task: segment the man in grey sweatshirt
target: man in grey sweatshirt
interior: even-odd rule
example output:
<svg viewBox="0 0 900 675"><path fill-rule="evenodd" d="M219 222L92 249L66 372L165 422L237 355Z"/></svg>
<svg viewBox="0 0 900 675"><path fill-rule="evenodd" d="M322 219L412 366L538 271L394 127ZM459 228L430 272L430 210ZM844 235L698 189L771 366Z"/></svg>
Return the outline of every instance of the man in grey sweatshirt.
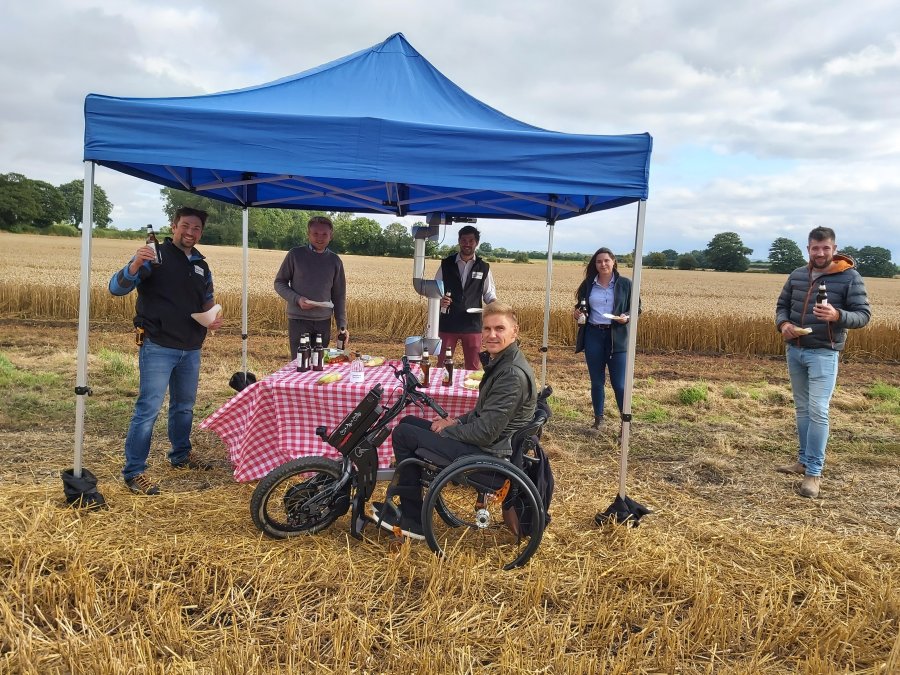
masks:
<svg viewBox="0 0 900 675"><path fill-rule="evenodd" d="M316 333L321 334L324 347L329 345L331 332L331 317L333 312L339 332L345 332L345 340L349 339L346 315L346 282L342 260L327 247L333 236L333 225L331 220L324 216L315 216L308 221L308 236L309 244L292 248L287 254L276 276L274 283L275 290L286 302L291 360L297 356L301 334L308 333L313 340Z"/></svg>

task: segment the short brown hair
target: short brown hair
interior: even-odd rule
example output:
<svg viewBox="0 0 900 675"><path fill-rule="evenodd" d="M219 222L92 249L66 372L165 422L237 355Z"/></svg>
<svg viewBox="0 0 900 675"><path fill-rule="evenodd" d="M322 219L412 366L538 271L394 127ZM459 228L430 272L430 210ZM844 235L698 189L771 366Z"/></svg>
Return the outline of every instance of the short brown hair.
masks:
<svg viewBox="0 0 900 675"><path fill-rule="evenodd" d="M326 216L314 216L309 219L307 226L309 230L309 228L315 225L324 225L333 231L333 224L330 218Z"/></svg>
<svg viewBox="0 0 900 675"><path fill-rule="evenodd" d="M499 315L508 317L514 326L518 326L518 321L516 313L512 306L507 304L495 301L485 305L482 316L485 317L493 315Z"/></svg>
<svg viewBox="0 0 900 675"><path fill-rule="evenodd" d="M458 234L458 238L468 235L475 235L476 243L480 243L480 231L472 225L466 225L459 230Z"/></svg>
<svg viewBox="0 0 900 675"><path fill-rule="evenodd" d="M836 236L834 230L827 227L820 226L813 229L809 234L808 239L808 243L814 241L824 241L829 240L836 243Z"/></svg>
<svg viewBox="0 0 900 675"><path fill-rule="evenodd" d="M187 206L181 206L176 211L173 218L172 224L177 224L182 217L197 217L201 222L201 227L204 227L209 214L203 210Z"/></svg>

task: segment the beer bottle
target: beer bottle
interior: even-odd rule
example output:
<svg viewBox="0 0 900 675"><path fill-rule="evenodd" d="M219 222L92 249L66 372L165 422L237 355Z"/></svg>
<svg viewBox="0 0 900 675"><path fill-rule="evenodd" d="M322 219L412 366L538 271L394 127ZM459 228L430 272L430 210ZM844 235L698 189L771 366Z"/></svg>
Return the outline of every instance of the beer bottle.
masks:
<svg viewBox="0 0 900 675"><path fill-rule="evenodd" d="M453 369L452 352L448 347L445 352L444 363L444 369L442 377L442 386L452 386L453 382Z"/></svg>
<svg viewBox="0 0 900 675"><path fill-rule="evenodd" d="M423 386L428 387L430 382L430 367L431 367L428 349L423 347L423 351L420 365L422 372L422 376L421 381Z"/></svg>
<svg viewBox="0 0 900 675"><path fill-rule="evenodd" d="M580 325L585 324L587 319L588 313L588 307L585 299L583 297L579 302L577 308L581 315L577 320L577 323Z"/></svg>
<svg viewBox="0 0 900 675"><path fill-rule="evenodd" d="M826 290L826 286L824 282L820 282L816 296L816 305L828 304L827 294Z"/></svg>
<svg viewBox="0 0 900 675"><path fill-rule="evenodd" d="M311 362L311 348L309 334L305 333L301 335L301 348L302 352L301 361L301 372L305 372L310 370Z"/></svg>
<svg viewBox="0 0 900 675"><path fill-rule="evenodd" d="M317 333L315 340L315 347L312 353L312 370L317 371L323 371L324 367L324 351L321 334Z"/></svg>
<svg viewBox="0 0 900 675"><path fill-rule="evenodd" d="M152 224L146 224L147 232L146 245L153 249L156 257L151 262L152 265L161 265L162 263L160 244L153 230Z"/></svg>
<svg viewBox="0 0 900 675"><path fill-rule="evenodd" d="M448 314L449 312L449 304L447 307L441 306L440 313L443 314ZM444 294L444 298L450 299L452 304L452 293L448 292Z"/></svg>
<svg viewBox="0 0 900 675"><path fill-rule="evenodd" d="M347 332L345 327L341 327L338 334L336 346L338 350L343 351L346 349L347 344Z"/></svg>
<svg viewBox="0 0 900 675"><path fill-rule="evenodd" d="M296 368L297 372L306 372L309 368L308 346L306 334L301 334L297 355Z"/></svg>

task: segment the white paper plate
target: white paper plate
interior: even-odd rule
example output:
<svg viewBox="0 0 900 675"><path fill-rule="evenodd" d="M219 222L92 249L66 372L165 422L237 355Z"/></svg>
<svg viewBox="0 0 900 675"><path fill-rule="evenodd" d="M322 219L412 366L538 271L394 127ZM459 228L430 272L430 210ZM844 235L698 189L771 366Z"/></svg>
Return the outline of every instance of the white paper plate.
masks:
<svg viewBox="0 0 900 675"><path fill-rule="evenodd" d="M206 328L207 327L212 323L213 323L221 311L222 309L220 304L215 304L214 306L205 312L193 313L189 316Z"/></svg>
<svg viewBox="0 0 900 675"><path fill-rule="evenodd" d="M472 313L474 314L483 312L483 308L470 308L466 310L468 313Z"/></svg>
<svg viewBox="0 0 900 675"><path fill-rule="evenodd" d="M330 301L315 301L307 299L307 303L314 306L328 308L333 310L334 304Z"/></svg>
<svg viewBox="0 0 900 675"><path fill-rule="evenodd" d="M603 317L612 320L620 318L618 317L620 316L616 315L610 313L603 313L602 315Z"/></svg>

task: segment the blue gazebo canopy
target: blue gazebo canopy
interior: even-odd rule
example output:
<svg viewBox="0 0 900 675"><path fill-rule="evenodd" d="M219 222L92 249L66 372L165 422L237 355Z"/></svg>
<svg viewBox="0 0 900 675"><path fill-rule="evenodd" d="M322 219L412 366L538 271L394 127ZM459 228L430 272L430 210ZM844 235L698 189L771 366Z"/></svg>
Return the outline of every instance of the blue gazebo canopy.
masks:
<svg viewBox="0 0 900 675"><path fill-rule="evenodd" d="M652 138L647 134L605 136L569 134L544 130L513 119L472 97L440 73L398 33L378 45L290 77L244 89L201 96L168 98L123 98L91 94L86 97L84 159L152 182L238 205L408 215L441 212L457 216L554 221L647 199Z"/></svg>

